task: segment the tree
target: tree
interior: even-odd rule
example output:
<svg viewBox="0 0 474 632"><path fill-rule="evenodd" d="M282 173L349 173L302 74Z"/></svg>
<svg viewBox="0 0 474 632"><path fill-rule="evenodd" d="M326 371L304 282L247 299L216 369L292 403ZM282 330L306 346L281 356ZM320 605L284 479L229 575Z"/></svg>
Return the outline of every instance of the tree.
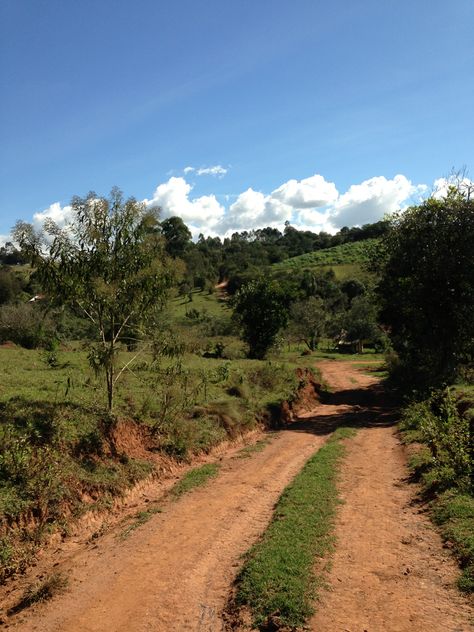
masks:
<svg viewBox="0 0 474 632"><path fill-rule="evenodd" d="M309 299L297 302L292 305L290 313L291 317L290 333L299 340L305 343L310 351L315 351L322 336L324 335L328 318L328 313L321 298L311 297Z"/></svg>
<svg viewBox="0 0 474 632"><path fill-rule="evenodd" d="M173 279L174 266L164 252L164 238L160 235L157 211L147 211L145 206L134 199L123 200L121 191L114 188L108 200L91 193L85 198L75 197L72 201L72 221L67 227L61 228L51 220L45 221L44 230L49 239L44 239L44 234L36 232L30 224L18 222L14 230L14 238L30 257L44 291L52 304L69 305L78 310L92 322L97 336L89 355L91 365L99 372L105 373L107 391L108 411L112 412L116 382L133 359L119 369L117 365L117 352L120 341L131 342L151 320L162 305Z"/></svg>
<svg viewBox="0 0 474 632"><path fill-rule="evenodd" d="M263 278L251 281L240 288L233 299L234 317L242 329L242 337L249 347L249 358L263 359L267 351L274 343L279 332L288 322L288 313L287 300L280 288L275 284Z"/></svg>
<svg viewBox="0 0 474 632"><path fill-rule="evenodd" d="M171 257L182 257L192 242L191 241L192 236L190 231L186 225L180 217L174 216L161 222L161 229L166 241L166 250Z"/></svg>
<svg viewBox="0 0 474 632"><path fill-rule="evenodd" d="M377 308L375 304L368 295L361 295L353 298L350 309L342 315L342 328L346 333L347 342L353 343L354 347L358 353L362 353L364 342L381 343L383 337L382 332L377 323Z"/></svg>
<svg viewBox="0 0 474 632"><path fill-rule="evenodd" d="M402 372L407 382L428 388L454 379L461 365L474 362L474 200L458 189L452 188L444 199L429 199L420 204L392 217L389 231L382 240L376 256L372 263L380 275L378 292L382 306L381 319L389 328L393 346L400 357Z"/></svg>

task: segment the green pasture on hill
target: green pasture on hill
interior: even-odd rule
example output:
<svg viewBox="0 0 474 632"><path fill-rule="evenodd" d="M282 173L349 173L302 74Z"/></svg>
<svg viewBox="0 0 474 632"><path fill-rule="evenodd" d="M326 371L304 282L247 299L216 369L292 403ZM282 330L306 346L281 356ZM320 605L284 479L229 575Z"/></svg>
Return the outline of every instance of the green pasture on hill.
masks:
<svg viewBox="0 0 474 632"><path fill-rule="evenodd" d="M358 277L369 274L363 268L364 263L368 260L368 254L371 248L377 243L378 239L368 239L363 241L346 243L330 248L316 251L291 258L273 265L271 270L278 271L286 271L317 268L323 270L333 269L338 280L340 280L351 277Z"/></svg>

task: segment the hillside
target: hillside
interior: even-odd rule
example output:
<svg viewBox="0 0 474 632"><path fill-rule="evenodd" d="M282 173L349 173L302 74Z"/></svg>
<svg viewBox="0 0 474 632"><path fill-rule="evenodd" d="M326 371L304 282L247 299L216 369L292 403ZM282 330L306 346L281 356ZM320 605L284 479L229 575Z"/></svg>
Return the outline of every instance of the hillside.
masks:
<svg viewBox="0 0 474 632"><path fill-rule="evenodd" d="M368 239L363 241L349 242L337 246L308 253L291 258L273 265L271 270L278 271L287 271L316 268L322 268L324 269L333 268L338 278L343 278L355 273L360 273L363 263L367 262L370 249L379 241L376 239Z"/></svg>

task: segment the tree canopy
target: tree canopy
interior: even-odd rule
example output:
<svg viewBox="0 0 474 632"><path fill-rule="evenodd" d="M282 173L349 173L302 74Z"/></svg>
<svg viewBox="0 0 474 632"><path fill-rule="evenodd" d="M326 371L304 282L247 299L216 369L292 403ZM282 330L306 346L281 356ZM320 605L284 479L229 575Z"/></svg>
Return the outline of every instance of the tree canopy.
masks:
<svg viewBox="0 0 474 632"><path fill-rule="evenodd" d="M268 350L274 343L279 332L287 324L288 316L287 298L276 283L261 278L243 285L235 296L233 302L235 318L242 328L242 337L248 345L250 358L262 359Z"/></svg>
<svg viewBox="0 0 474 632"><path fill-rule="evenodd" d="M421 204L396 215L391 219L389 232L383 238L374 263L380 274L378 293L382 307L381 318L390 331L393 346L400 358L403 374L408 382L428 387L453 380L461 367L474 360L474 201L453 187L444 199L428 199Z"/></svg>

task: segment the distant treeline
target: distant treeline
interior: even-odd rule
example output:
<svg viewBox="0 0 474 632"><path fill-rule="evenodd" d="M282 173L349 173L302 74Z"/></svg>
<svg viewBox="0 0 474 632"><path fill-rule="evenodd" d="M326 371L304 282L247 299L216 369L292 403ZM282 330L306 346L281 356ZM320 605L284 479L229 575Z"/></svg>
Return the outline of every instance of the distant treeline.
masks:
<svg viewBox="0 0 474 632"><path fill-rule="evenodd" d="M264 267L304 254L331 248L338 245L379 237L386 233L390 224L385 220L359 227L343 227L335 236L323 231L316 233L306 230L298 230L287 222L283 231L270 227L248 231L236 232L227 238L199 236L197 241L193 242L191 232L180 217L172 217L161 221L160 229L166 241L166 250L172 257L182 259L186 265L186 270L180 282L180 293L185 294L195 288L204 289L224 280L228 281L228 292L233 293L246 281L259 275ZM27 263L27 258L13 242L8 242L0 248L0 304L27 300L42 289L35 281L35 276L18 269L18 272L10 267Z"/></svg>
<svg viewBox="0 0 474 632"><path fill-rule="evenodd" d="M230 292L240 285L240 279L252 276L263 267L304 254L333 247L342 244L380 237L388 231L389 223L385 220L359 227L343 227L335 236L325 232L314 233L306 230L299 230L286 222L283 232L271 227L249 231L237 232L222 240L218 237L205 237L201 234L196 242L192 241L190 231L180 218L172 217L160 223L167 243L166 249L171 256L184 259L188 271L182 288L204 287L217 281L230 280Z"/></svg>

